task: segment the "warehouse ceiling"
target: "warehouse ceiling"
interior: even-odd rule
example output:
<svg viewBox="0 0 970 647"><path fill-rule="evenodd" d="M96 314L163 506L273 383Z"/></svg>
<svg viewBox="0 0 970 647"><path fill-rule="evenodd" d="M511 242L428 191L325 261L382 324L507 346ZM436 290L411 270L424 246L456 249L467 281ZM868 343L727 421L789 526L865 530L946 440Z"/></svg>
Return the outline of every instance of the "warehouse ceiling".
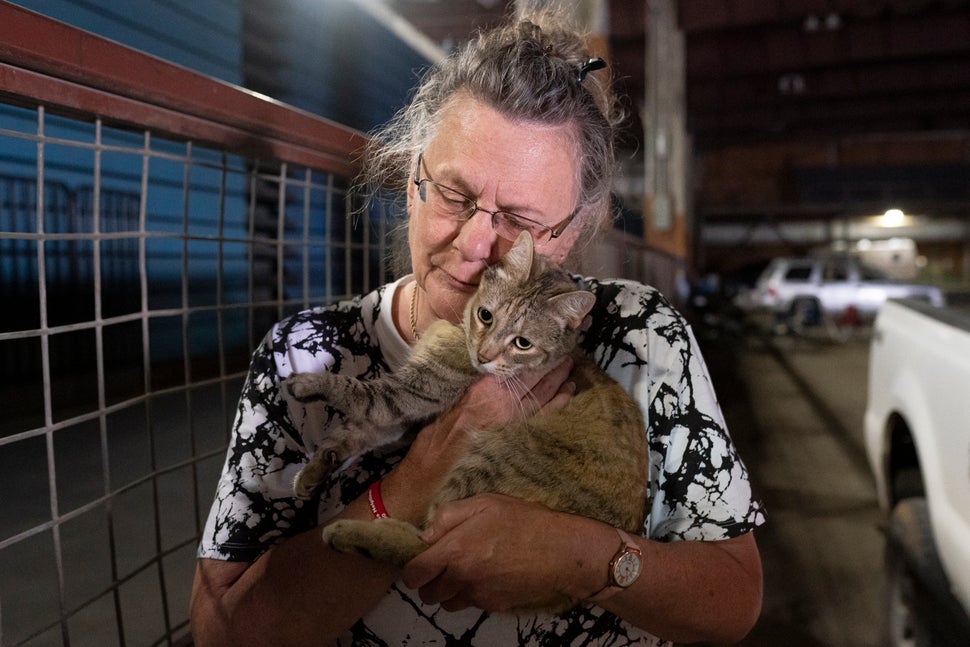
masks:
<svg viewBox="0 0 970 647"><path fill-rule="evenodd" d="M797 137L837 138L865 134L960 131L970 128L970 0L682 0L678 6L679 24L685 36L687 126L698 151ZM513 4L499 0L388 0L389 5L446 50L467 39L475 30L500 22ZM644 31L647 1L609 0L610 56L615 76L631 100L633 137L640 137L636 114L644 96Z"/></svg>

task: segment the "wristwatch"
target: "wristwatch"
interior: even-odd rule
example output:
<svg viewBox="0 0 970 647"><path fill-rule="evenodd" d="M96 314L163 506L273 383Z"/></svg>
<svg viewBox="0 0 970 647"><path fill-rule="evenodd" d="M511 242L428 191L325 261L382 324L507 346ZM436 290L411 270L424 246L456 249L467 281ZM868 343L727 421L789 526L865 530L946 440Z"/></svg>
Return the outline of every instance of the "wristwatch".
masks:
<svg viewBox="0 0 970 647"><path fill-rule="evenodd" d="M620 529L615 529L621 538L621 546L611 560L609 564L608 575L608 584L598 592L588 599L596 603L605 600L632 585L640 575L642 563L642 552L633 537Z"/></svg>

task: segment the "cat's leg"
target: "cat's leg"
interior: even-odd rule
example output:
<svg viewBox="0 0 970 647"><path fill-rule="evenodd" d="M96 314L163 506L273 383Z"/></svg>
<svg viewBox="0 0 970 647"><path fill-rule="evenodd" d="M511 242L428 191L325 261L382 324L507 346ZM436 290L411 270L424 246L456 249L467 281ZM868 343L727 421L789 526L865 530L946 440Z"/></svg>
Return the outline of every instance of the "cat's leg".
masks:
<svg viewBox="0 0 970 647"><path fill-rule="evenodd" d="M391 518L382 518L371 521L351 520L340 520L326 527L323 531L323 539L334 548L342 552L360 554L372 559L402 567L427 548L428 544L420 538L420 530L411 524Z"/></svg>
<svg viewBox="0 0 970 647"><path fill-rule="evenodd" d="M469 358L463 330L459 327L444 321L438 321L428 329L406 364L393 373L376 380L362 380L332 373L296 373L286 379L286 387L294 398L301 402L322 401L341 411L351 420L377 425L385 425L428 418L445 410L479 377Z"/></svg>
<svg viewBox="0 0 970 647"><path fill-rule="evenodd" d="M304 372L300 373L294 373L287 377L284 383L286 389L297 401L305 403L324 400L344 382L353 379L329 372L315 373Z"/></svg>
<svg viewBox="0 0 970 647"><path fill-rule="evenodd" d="M297 475L294 481L294 491L298 498L310 500L321 485L348 459L396 441L402 436L406 429L406 425L377 426L349 423L333 429L329 435L321 441L308 462Z"/></svg>

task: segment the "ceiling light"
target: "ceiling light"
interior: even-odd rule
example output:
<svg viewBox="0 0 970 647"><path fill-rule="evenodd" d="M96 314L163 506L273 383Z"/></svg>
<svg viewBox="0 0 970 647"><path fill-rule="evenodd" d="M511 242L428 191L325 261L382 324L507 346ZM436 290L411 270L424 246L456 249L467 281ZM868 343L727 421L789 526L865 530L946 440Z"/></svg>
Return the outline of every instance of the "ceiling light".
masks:
<svg viewBox="0 0 970 647"><path fill-rule="evenodd" d="M890 208L879 218L879 225L886 227L901 227L905 222L906 216L902 210L895 208Z"/></svg>

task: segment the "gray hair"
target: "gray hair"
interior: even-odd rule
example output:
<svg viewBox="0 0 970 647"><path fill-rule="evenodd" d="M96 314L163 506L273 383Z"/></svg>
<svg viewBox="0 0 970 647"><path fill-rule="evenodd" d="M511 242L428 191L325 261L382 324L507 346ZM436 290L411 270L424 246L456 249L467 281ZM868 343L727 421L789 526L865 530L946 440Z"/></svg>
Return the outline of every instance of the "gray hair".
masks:
<svg viewBox="0 0 970 647"><path fill-rule="evenodd" d="M372 196L382 188L404 192L417 155L435 136L443 108L458 92L465 92L512 120L530 121L550 125L571 125L576 132L580 189L576 222L582 229L583 238L588 239L610 221L615 132L622 115L604 72L578 73L591 56L584 35L566 25L557 15L547 13L534 15L479 34L463 47L427 72L410 103L373 136L364 160L362 183Z"/></svg>

